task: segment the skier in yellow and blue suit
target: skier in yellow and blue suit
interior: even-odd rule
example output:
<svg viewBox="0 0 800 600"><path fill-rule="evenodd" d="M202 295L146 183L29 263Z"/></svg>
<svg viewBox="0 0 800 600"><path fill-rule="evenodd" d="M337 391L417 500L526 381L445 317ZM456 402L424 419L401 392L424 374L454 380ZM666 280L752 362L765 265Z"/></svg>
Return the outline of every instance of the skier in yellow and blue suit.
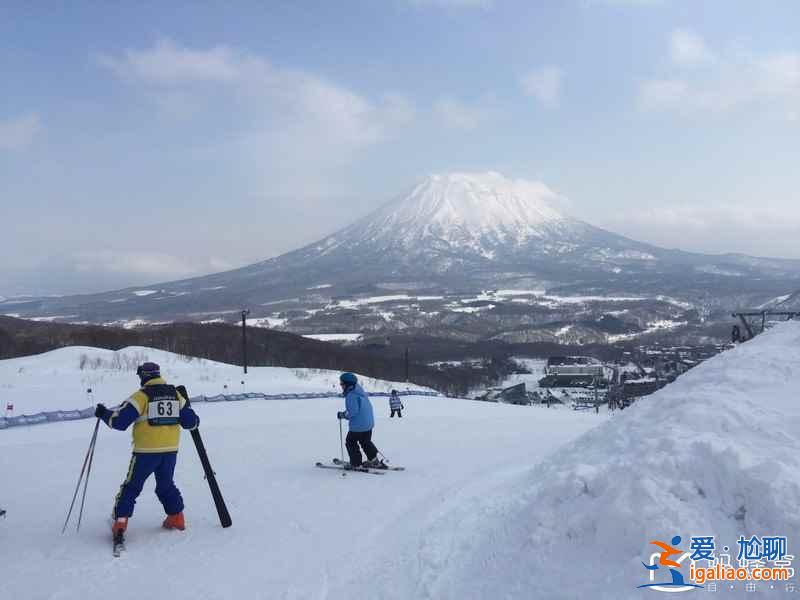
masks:
<svg viewBox="0 0 800 600"><path fill-rule="evenodd" d="M199 418L190 405L189 401L161 377L159 364L147 362L138 367L137 372L142 387L113 411L101 404L97 405L95 415L111 428L124 431L133 423L133 453L127 475L117 495L113 511L112 535L116 535L118 531L125 532L129 518L133 513L135 502L150 475L154 473L156 480L155 492L167 515L162 525L168 529L185 530L183 499L173 479L179 445L181 428L192 430L199 426Z"/></svg>

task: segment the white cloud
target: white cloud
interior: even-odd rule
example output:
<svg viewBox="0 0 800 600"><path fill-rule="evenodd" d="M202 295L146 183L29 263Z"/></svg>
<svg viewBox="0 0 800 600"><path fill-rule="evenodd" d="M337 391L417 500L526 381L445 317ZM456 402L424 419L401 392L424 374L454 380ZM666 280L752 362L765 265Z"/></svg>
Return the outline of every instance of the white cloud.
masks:
<svg viewBox="0 0 800 600"><path fill-rule="evenodd" d="M676 29L670 36L670 55L673 62L679 65L693 66L709 64L715 62L715 57L706 44L703 38L691 31L684 29Z"/></svg>
<svg viewBox="0 0 800 600"><path fill-rule="evenodd" d="M65 252L55 255L42 255L24 262L18 260L12 265L0 264L0 277L5 293L40 294L60 294L97 292L137 285L149 285L160 282L198 276L230 269L236 266L227 260L212 256L203 256L197 252L183 257L162 252L93 250L91 251Z"/></svg>
<svg viewBox="0 0 800 600"><path fill-rule="evenodd" d="M614 6L623 6L640 7L657 6L665 3L665 0L590 0L591 3L598 4L602 4Z"/></svg>
<svg viewBox="0 0 800 600"><path fill-rule="evenodd" d="M97 62L124 81L141 89L143 97L150 98L168 115L177 118L192 118L211 127L223 120L227 130L209 137L209 147L249 168L250 177L265 191L289 191L294 183L314 189L323 188L328 176L352 161L357 153L392 136L415 118L414 106L404 95L390 92L373 99L308 71L277 67L264 57L222 45L204 49L187 48L169 40L163 40L144 50L129 50L118 56L102 55Z"/></svg>
<svg viewBox="0 0 800 600"><path fill-rule="evenodd" d="M484 123L490 117L490 110L483 106L475 104L469 104L451 97L445 97L439 99L434 106L434 112L443 122L446 126L455 129L470 130L475 129Z"/></svg>
<svg viewBox="0 0 800 600"><path fill-rule="evenodd" d="M712 53L700 37L686 31L675 31L670 38L670 57L680 70L669 77L655 77L640 83L637 100L640 108L647 111L673 111L687 115L694 113L721 113L743 107L755 107L789 117L800 102L800 53L769 54L760 56L746 55L739 53ZM700 65L708 67L698 71L695 67Z"/></svg>
<svg viewBox="0 0 800 600"><path fill-rule="evenodd" d="M800 97L800 53L786 53L772 55L759 59L755 65L763 92L778 95L788 94Z"/></svg>
<svg viewBox="0 0 800 600"><path fill-rule="evenodd" d="M138 80L154 84L175 85L190 83L231 83L241 78L248 62L246 57L225 46L217 46L207 50L194 50L179 46L169 40L160 40L149 50L126 50L121 58L103 54L98 57L98 63L109 69L122 78L130 80Z"/></svg>
<svg viewBox="0 0 800 600"><path fill-rule="evenodd" d="M414 121L416 117L416 108L409 98L399 93L386 93L383 98L383 108L386 119L392 124L401 125L406 125Z"/></svg>
<svg viewBox="0 0 800 600"><path fill-rule="evenodd" d="M169 278L187 277L209 272L228 269L233 267L228 262L214 257L203 259L199 262L160 252L129 252L107 251L93 251L79 252L67 258L65 262L69 270L80 273L143 276L158 280Z"/></svg>
<svg viewBox="0 0 800 600"><path fill-rule="evenodd" d="M42 129L41 118L36 114L33 113L6 120L0 120L0 150L17 150L25 148L31 145L36 137Z"/></svg>
<svg viewBox="0 0 800 600"><path fill-rule="evenodd" d="M786 207L785 203L760 199L752 204L735 203L671 204L638 208L628 208L619 212L606 212L596 219L597 224L639 240L646 241L665 247L706 252L742 252L750 254L792 258L800 258L796 242L796 232L800 230L800 212Z"/></svg>
<svg viewBox="0 0 800 600"><path fill-rule="evenodd" d="M153 48L140 51L129 50L121 57L102 56L98 61L125 81L146 86L163 94L160 98L174 99L178 90L198 85L231 94L223 99L233 109L234 105L254 112L257 118L273 117L282 123L311 121L324 129L320 132L337 136L346 144L372 143L382 136L382 125L379 118L380 107L375 106L365 97L315 75L303 71L277 68L262 57L237 51L225 46L217 46L207 50L198 50L181 47L170 41L160 41Z"/></svg>
<svg viewBox="0 0 800 600"><path fill-rule="evenodd" d="M562 88L563 74L562 70L557 67L551 66L546 66L528 73L521 78L521 83L525 93L535 98L544 106L550 108L558 106L560 99Z"/></svg>
<svg viewBox="0 0 800 600"><path fill-rule="evenodd" d="M686 104L689 91L689 86L685 81L679 80L652 80L643 83L640 88L639 95L639 103L640 107L650 110L671 109L679 109Z"/></svg>
<svg viewBox="0 0 800 600"><path fill-rule="evenodd" d="M407 0L412 4L418 6L433 6L450 9L475 8L487 9L493 7L494 3L494 0Z"/></svg>

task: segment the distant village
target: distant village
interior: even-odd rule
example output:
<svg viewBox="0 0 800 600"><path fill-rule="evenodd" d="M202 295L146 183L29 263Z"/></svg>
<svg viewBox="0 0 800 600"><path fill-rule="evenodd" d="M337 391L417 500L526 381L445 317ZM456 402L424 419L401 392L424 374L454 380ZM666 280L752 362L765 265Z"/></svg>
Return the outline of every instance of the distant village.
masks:
<svg viewBox="0 0 800 600"><path fill-rule="evenodd" d="M551 356L544 361L542 375L536 385L520 383L506 387L492 388L476 399L488 401L522 404L567 405L576 410L599 410L601 405L607 405L609 410L624 409L640 398L651 394L707 359L733 346L733 344L694 346L643 346L635 351L625 351L619 359L612 362L605 362L591 356ZM520 373L531 372L523 368Z"/></svg>

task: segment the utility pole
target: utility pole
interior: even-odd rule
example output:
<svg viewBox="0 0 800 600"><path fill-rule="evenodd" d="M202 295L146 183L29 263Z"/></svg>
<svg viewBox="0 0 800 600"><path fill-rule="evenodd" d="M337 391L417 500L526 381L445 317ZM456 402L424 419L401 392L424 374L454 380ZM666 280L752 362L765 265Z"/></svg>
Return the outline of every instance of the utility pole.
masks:
<svg viewBox="0 0 800 600"><path fill-rule="evenodd" d="M249 310L241 310L242 322L242 340L243 358L243 362L244 374L247 374L247 354L246 331L246 318L250 312Z"/></svg>

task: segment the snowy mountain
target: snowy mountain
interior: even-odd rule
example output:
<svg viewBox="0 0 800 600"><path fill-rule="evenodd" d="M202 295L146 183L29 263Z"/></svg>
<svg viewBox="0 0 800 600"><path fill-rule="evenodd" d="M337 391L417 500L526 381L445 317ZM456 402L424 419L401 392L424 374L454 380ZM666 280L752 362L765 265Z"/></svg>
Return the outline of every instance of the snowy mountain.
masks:
<svg viewBox="0 0 800 600"><path fill-rule="evenodd" d="M429 176L410 191L353 224L313 244L275 258L232 271L187 280L93 295L32 299L8 299L0 304L0 311L20 316L106 323L137 320L152 321L182 319L201 320L234 314L244 306L254 310L254 316L270 316L273 307L282 303L281 310L320 310L335 299L403 293L429 295L473 294L496 288L548 290L564 294L672 296L704 309L717 303L724 312L738 306L753 306L800 288L800 261L756 258L738 255L712 256L665 249L641 243L596 227L569 216L559 209L560 197L542 183L512 180L492 172L480 174L457 173ZM303 306L290 306L286 301L299 301Z"/></svg>
<svg viewBox="0 0 800 600"><path fill-rule="evenodd" d="M414 188L409 195L399 202L389 204L362 221L324 240L321 246L328 252L341 248L368 248L373 246L386 250L400 249L409 257L433 253L483 257L489 259L495 257L498 249L505 246L520 247L533 240L543 243L568 238L581 232L582 224L563 215L551 204L559 198L543 184L508 180L496 172L478 175L461 173L431 176Z"/></svg>
<svg viewBox="0 0 800 600"><path fill-rule="evenodd" d="M683 536L679 548L689 550L691 536L715 536L718 551L727 544L735 554L739 536L787 536L788 553L796 557L800 528L800 417L798 367L800 363L800 323L783 323L746 343L709 360L671 384L620 413L598 415L540 406L518 406L443 398L405 397L403 420L389 418L386 405L376 398L375 441L383 453L407 471L376 476L314 469L314 462L340 455L336 414L342 398L196 404L204 440L233 520L233 527L221 529L196 453L184 433L175 476L186 503L187 530L182 533L160 529L163 513L150 481L140 497L128 530L128 550L119 561L111 557L108 513L130 458L130 433L100 429L81 529L59 535L93 427L91 420L21 427L0 432L0 505L9 512L0 522L0 587L4 598L39 600L58 598L106 599L175 598L250 598L422 600L553 599L635 600L651 594L636 587L649 581L643 565L655 549L649 542ZM36 397L42 408L59 408L61 392L85 394L78 352L32 356L2 372L2 383L13 383L20 397ZM190 391L223 381L214 369L209 383L206 363L159 358ZM754 594L741 583L718 590L725 598L784 597L784 581L760 583ZM120 395L110 389L95 399L113 403ZM156 577L154 563L170 578ZM653 575L669 579L663 569Z"/></svg>
<svg viewBox="0 0 800 600"><path fill-rule="evenodd" d="M264 270L291 258L306 263L323 263L330 267L339 263L353 266L359 282L369 281L370 276L380 282L393 278L403 281L425 280L451 283L456 286L484 281L493 274L516 270L546 279L548 274L547 260L560 262L570 257L574 260L607 262L654 261L651 247L599 229L566 215L557 208L559 197L542 183L510 180L497 173L490 172L483 174L458 173L430 176L398 200L390 203L356 223L306 248L260 265Z"/></svg>

